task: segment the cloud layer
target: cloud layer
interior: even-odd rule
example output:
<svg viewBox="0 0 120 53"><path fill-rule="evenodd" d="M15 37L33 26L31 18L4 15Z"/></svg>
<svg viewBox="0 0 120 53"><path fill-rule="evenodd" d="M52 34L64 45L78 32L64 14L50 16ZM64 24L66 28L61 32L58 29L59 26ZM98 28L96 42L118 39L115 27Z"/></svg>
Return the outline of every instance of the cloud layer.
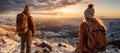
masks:
<svg viewBox="0 0 120 53"><path fill-rule="evenodd" d="M72 5L78 3L79 3L83 0L0 0L0 13L3 13L14 12L22 10L27 3L31 8L31 10L37 10L35 11L40 10L48 10L56 8L63 7L68 5Z"/></svg>

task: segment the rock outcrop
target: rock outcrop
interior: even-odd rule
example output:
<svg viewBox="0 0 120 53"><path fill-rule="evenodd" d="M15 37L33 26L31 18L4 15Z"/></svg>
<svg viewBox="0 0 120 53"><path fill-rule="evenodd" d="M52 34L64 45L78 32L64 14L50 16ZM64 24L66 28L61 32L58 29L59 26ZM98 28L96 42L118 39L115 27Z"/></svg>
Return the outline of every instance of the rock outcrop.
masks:
<svg viewBox="0 0 120 53"><path fill-rule="evenodd" d="M53 49L51 44L49 42L46 41L42 42L39 46L39 47L46 48L48 48L44 50L47 51L48 53L48 51L52 52Z"/></svg>

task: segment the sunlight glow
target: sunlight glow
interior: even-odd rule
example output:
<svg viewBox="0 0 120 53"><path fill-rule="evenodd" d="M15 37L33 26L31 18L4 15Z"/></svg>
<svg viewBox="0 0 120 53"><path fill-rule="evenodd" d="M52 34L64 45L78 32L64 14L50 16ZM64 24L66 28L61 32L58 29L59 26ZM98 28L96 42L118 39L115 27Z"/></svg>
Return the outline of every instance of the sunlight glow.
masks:
<svg viewBox="0 0 120 53"><path fill-rule="evenodd" d="M61 15L72 17L78 17L83 16L84 9L86 8L85 5L77 4L76 5L72 5L61 8L53 10L53 12L58 12L63 14Z"/></svg>
<svg viewBox="0 0 120 53"><path fill-rule="evenodd" d="M84 7L79 4L77 5L73 5L67 6L62 8L56 9L53 11L60 12L66 13L71 12L78 12L79 11L80 13L81 9L84 9Z"/></svg>

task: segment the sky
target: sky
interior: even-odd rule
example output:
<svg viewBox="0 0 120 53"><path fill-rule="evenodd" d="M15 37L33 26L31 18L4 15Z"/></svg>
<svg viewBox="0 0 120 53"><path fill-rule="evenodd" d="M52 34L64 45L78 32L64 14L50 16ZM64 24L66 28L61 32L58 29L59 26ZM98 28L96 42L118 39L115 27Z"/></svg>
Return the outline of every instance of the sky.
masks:
<svg viewBox="0 0 120 53"><path fill-rule="evenodd" d="M120 4L120 0L94 0L93 2L95 6L96 11L96 15L99 16L109 16L110 17L111 16L116 17L120 17L120 6L119 6Z"/></svg>
<svg viewBox="0 0 120 53"><path fill-rule="evenodd" d="M51 17L59 18L63 17L61 18L79 18L84 16L83 13L84 15L84 10L86 9L88 4L91 3L95 4L94 5L95 12L95 16L100 17L120 17L120 5L119 7L120 3L119 4L120 0L0 0L0 16L9 16L7 17L11 16L15 17L18 14L22 12L26 4L28 4L30 6L31 14L32 15L35 17L48 17L52 18Z"/></svg>

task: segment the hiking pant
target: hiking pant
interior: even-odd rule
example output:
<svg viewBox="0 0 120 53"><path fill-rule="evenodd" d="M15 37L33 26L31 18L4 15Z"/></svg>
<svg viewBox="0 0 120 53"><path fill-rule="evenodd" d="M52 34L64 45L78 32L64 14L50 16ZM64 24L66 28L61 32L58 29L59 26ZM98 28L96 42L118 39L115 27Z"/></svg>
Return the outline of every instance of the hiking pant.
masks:
<svg viewBox="0 0 120 53"><path fill-rule="evenodd" d="M32 38L32 34L31 30L27 30L29 31L27 33L20 36L21 38L21 53L25 53L25 47L26 49L26 53L31 53L31 48Z"/></svg>

